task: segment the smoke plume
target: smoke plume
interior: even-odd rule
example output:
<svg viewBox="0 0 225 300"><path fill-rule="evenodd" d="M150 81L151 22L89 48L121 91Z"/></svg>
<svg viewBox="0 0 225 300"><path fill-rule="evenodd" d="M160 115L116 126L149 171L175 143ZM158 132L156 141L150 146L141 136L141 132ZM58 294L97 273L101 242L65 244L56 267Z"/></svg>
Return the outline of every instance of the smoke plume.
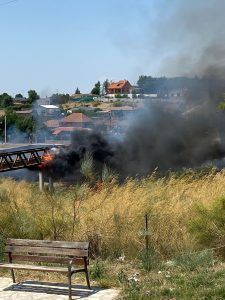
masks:
<svg viewBox="0 0 225 300"><path fill-rule="evenodd" d="M225 49L224 45L225 35L224 0L193 1L180 0L182 1L160 1L160 8L153 19L148 23L151 32L146 28L145 38L138 41L139 49L142 44L147 55L138 57L138 64L144 64L158 58L158 74L162 75L179 76L183 75L192 77L197 76L187 90L181 101L182 105L178 109L172 110L162 104L156 105L147 105L137 113L129 122L128 128L122 140L110 139L96 133L76 133L69 149L63 150L57 155L50 168L52 173L62 176L71 173L77 173L86 152L92 153L96 169L100 171L105 163L118 172L123 177L149 174L157 167L161 172L170 169L176 170L185 167L199 166L208 161L224 158L225 154L225 138L224 134L225 122L225 114L218 109L218 104L223 98L225 90ZM129 49L129 43L125 46ZM146 13L143 17L148 18ZM144 36L142 31L140 37Z"/></svg>

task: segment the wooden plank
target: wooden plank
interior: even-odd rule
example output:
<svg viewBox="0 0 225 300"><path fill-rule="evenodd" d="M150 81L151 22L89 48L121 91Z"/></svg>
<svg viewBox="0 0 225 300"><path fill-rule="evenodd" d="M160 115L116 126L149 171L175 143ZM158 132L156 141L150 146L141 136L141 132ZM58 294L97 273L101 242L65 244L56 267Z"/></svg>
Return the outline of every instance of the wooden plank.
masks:
<svg viewBox="0 0 225 300"><path fill-rule="evenodd" d="M24 255L11 255L12 261L25 262L23 261L30 262L39 262L54 263L67 264L68 262L71 258L67 257L68 258L62 257L43 256ZM74 264L77 265L84 265L84 259L82 258L75 258L74 260Z"/></svg>
<svg viewBox="0 0 225 300"><path fill-rule="evenodd" d="M76 242L58 241L41 240L37 240L19 239L7 239L6 245L11 245L26 246L43 247L41 246L47 247L60 248L64 248L79 249L84 250L88 249L89 245L89 242Z"/></svg>
<svg viewBox="0 0 225 300"><path fill-rule="evenodd" d="M68 272L68 268L64 267L52 267L44 266L26 265L19 264L7 263L0 263L0 268L13 269L29 270L40 271L55 272L59 272L66 273Z"/></svg>
<svg viewBox="0 0 225 300"><path fill-rule="evenodd" d="M19 253L23 253L42 254L61 255L65 256L68 255L80 257L88 257L88 250L73 249L63 248L58 248L38 247L22 246L18 246L14 245L16 246L6 246L5 249L6 252Z"/></svg>

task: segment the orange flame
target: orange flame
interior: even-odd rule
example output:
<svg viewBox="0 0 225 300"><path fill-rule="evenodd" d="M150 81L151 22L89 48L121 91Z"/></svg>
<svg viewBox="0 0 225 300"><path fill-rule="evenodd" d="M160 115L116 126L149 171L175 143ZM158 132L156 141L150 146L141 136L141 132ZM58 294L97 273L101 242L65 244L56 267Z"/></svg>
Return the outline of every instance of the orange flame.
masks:
<svg viewBox="0 0 225 300"><path fill-rule="evenodd" d="M48 152L44 154L42 158L44 163L47 163L53 160L53 155Z"/></svg>
<svg viewBox="0 0 225 300"><path fill-rule="evenodd" d="M39 169L44 169L48 164L48 163L52 161L54 157L50 152L45 152L47 153L44 153L42 157L42 161L38 166Z"/></svg>

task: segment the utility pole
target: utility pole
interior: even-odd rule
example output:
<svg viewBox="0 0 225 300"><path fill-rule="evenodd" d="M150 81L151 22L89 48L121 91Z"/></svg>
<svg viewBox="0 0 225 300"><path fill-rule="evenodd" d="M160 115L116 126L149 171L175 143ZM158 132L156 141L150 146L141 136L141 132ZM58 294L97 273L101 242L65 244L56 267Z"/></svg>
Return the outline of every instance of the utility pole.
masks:
<svg viewBox="0 0 225 300"><path fill-rule="evenodd" d="M7 142L7 119L5 114L5 145Z"/></svg>

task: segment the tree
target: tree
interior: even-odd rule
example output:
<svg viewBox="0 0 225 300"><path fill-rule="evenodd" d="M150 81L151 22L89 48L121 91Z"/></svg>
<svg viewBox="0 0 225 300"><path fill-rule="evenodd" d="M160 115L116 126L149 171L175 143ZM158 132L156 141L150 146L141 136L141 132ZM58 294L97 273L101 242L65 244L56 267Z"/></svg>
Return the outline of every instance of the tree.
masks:
<svg viewBox="0 0 225 300"><path fill-rule="evenodd" d="M36 91L34 90L29 90L28 93L28 100L30 103L34 103L36 100L40 98Z"/></svg>
<svg viewBox="0 0 225 300"><path fill-rule="evenodd" d="M32 133L34 133L36 129L36 123L33 117L31 116L24 117L18 116L17 117L15 121L15 125L16 123L17 128L23 132Z"/></svg>
<svg viewBox="0 0 225 300"><path fill-rule="evenodd" d="M77 86L75 93L76 95L81 94L81 93L78 87Z"/></svg>
<svg viewBox="0 0 225 300"><path fill-rule="evenodd" d="M91 94L96 95L100 95L101 89L101 85L99 80L95 85L93 89L91 90Z"/></svg>
<svg viewBox="0 0 225 300"><path fill-rule="evenodd" d="M70 95L68 94L54 94L49 98L51 98L51 102L55 104L64 104L68 102L69 102L70 98Z"/></svg>
<svg viewBox="0 0 225 300"><path fill-rule="evenodd" d="M0 103L2 107L8 107L12 105L13 103L13 98L9 95L6 93L4 93L0 95Z"/></svg>
<svg viewBox="0 0 225 300"><path fill-rule="evenodd" d="M103 83L103 89L102 93L105 94L107 94L108 91L109 81L107 78Z"/></svg>
<svg viewBox="0 0 225 300"><path fill-rule="evenodd" d="M23 96L20 92L19 94L17 94L16 93L15 98L23 98Z"/></svg>

